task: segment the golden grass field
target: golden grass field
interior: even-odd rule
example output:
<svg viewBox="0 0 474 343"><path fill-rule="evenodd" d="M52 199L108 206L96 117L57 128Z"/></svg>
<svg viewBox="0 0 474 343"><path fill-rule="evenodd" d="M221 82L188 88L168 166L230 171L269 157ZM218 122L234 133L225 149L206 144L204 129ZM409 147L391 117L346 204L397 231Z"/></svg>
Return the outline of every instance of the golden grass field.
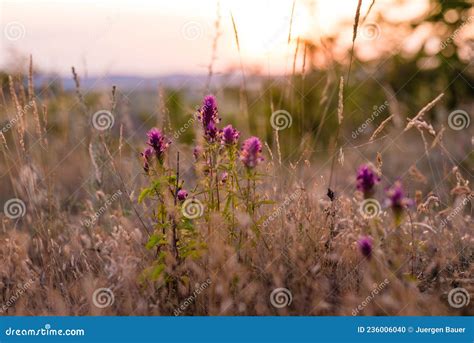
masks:
<svg viewBox="0 0 474 343"><path fill-rule="evenodd" d="M32 58L28 68L2 77L0 100L0 204L0 310L3 315L212 315L309 315L383 315L473 315L474 225L472 218L473 126L470 122L474 101L472 86L457 104L450 84L461 80L448 80L446 87L419 80L420 93L400 98L389 91L367 106L357 61L351 71L338 65L326 73L293 70L281 83L263 83L259 90L236 88L209 89L189 96L161 87L139 114L131 102L136 95L114 88L106 92L81 88L81 78L73 68L76 91L36 83ZM202 99L208 94L214 94L220 121L205 123L208 109ZM360 166L367 166L377 181L374 185L357 187ZM221 143L222 129L230 123L240 132L237 143ZM146 134L155 126L164 137L157 147ZM250 136L258 136L263 146L244 146ZM462 66L472 83L472 61ZM404 195L396 200L393 187L402 187ZM148 145L152 150L148 161L141 154ZM180 188L188 192L181 200L177 195ZM293 90L307 90L308 98ZM211 138L214 123L218 138Z"/></svg>

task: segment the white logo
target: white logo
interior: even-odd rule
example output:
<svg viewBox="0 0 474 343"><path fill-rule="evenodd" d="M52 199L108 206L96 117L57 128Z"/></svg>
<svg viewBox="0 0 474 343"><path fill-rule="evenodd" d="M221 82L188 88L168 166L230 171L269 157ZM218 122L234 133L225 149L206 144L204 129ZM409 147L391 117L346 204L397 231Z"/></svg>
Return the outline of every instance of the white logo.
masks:
<svg viewBox="0 0 474 343"><path fill-rule="evenodd" d="M451 307L456 308L460 308L468 305L470 301L470 296L467 290L463 288L455 288L450 291L448 295L448 302Z"/></svg>
<svg viewBox="0 0 474 343"><path fill-rule="evenodd" d="M26 208L25 204L22 200L17 198L15 198L8 200L4 205L4 212L7 217L11 219L17 219L24 216L26 212Z"/></svg>
<svg viewBox="0 0 474 343"><path fill-rule="evenodd" d="M6 38L11 41L17 41L25 37L26 31L24 25L19 22L13 21L15 22L10 22L5 25L4 29L4 33Z"/></svg>
<svg viewBox="0 0 474 343"><path fill-rule="evenodd" d="M95 306L99 308L105 308L111 306L114 302L114 295L111 289L109 288L99 288L94 291L92 298L92 301Z"/></svg>
<svg viewBox="0 0 474 343"><path fill-rule="evenodd" d="M373 40L377 39L380 35L381 30L378 24L371 22L372 23L367 23L362 26L361 29L361 37L365 39L366 40Z"/></svg>
<svg viewBox="0 0 474 343"><path fill-rule="evenodd" d="M292 126L292 117L290 113L284 110L277 110L271 114L270 122L272 127L276 130L283 130Z"/></svg>
<svg viewBox="0 0 474 343"><path fill-rule="evenodd" d="M181 32L184 38L188 40L196 40L203 36L203 29L202 25L198 22L194 21L189 21L182 26Z"/></svg>
<svg viewBox="0 0 474 343"><path fill-rule="evenodd" d="M448 124L451 129L458 131L466 128L469 127L470 123L470 118L469 114L465 111L461 110L456 110L452 112L451 112L448 117Z"/></svg>
<svg viewBox="0 0 474 343"><path fill-rule="evenodd" d="M189 219L194 219L198 218L202 216L204 211L204 207L202 203L197 199L192 198L194 199L188 199L183 202L182 207L182 212L183 216Z"/></svg>
<svg viewBox="0 0 474 343"><path fill-rule="evenodd" d="M114 118L113 114L109 111L105 110L100 110L93 114L92 121L94 128L100 131L104 131L111 128L114 124Z"/></svg>
<svg viewBox="0 0 474 343"><path fill-rule="evenodd" d="M372 218L378 215L381 211L381 206L379 202L375 199L371 198L367 199L365 199L361 204L359 210L362 215L366 218Z"/></svg>
<svg viewBox="0 0 474 343"><path fill-rule="evenodd" d="M277 308L282 308L290 305L292 301L292 295L289 289L285 288L275 288L270 295L270 301L273 306Z"/></svg>

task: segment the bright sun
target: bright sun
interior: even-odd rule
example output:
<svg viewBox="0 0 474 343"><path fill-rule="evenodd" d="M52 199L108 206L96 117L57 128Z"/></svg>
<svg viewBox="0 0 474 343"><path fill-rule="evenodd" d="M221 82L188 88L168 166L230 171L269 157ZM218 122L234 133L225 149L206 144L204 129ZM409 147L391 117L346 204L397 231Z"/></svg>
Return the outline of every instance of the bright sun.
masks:
<svg viewBox="0 0 474 343"><path fill-rule="evenodd" d="M281 56L288 53L288 41L290 22L294 3L294 8L291 32L291 49L293 51L297 37L313 39L333 33L339 26L341 22L353 20L354 15L358 0L344 0L340 1L332 0L296 0L281 0L277 1L265 0L248 1L230 0L222 0L221 4L222 14L232 13L236 22L243 57ZM362 6L361 13L367 11L369 5L366 1Z"/></svg>

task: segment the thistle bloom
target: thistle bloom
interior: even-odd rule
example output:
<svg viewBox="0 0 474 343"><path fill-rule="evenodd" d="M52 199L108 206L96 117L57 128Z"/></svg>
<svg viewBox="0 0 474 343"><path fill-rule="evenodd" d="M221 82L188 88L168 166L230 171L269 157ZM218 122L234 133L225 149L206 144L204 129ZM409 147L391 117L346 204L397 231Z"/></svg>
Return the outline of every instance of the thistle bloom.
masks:
<svg viewBox="0 0 474 343"><path fill-rule="evenodd" d="M373 171L368 165L363 165L358 169L357 176L357 189L363 192L365 198L369 198L373 193L375 184L379 183L380 179Z"/></svg>
<svg viewBox="0 0 474 343"><path fill-rule="evenodd" d="M392 187L388 189L386 193L388 198L387 201L388 205L394 209L401 210L407 206L411 204L411 200L405 197L404 192L402 185L400 181L396 181Z"/></svg>
<svg viewBox="0 0 474 343"><path fill-rule="evenodd" d="M162 162L164 152L165 152L168 147L170 143L166 138L161 132L160 130L156 128L152 128L147 134L148 139L147 143L153 150L155 154L155 155L160 162Z"/></svg>
<svg viewBox="0 0 474 343"><path fill-rule="evenodd" d="M141 155L143 158L143 168L146 173L148 173L149 169L149 167L153 154L153 149L149 147L148 146L141 154Z"/></svg>
<svg viewBox="0 0 474 343"><path fill-rule="evenodd" d="M412 204L412 200L406 197L401 183L400 181L396 181L393 186L386 191L387 196L387 200L386 202L388 206L392 208L393 212L394 212L397 223L399 223L403 212L404 208Z"/></svg>
<svg viewBox="0 0 474 343"><path fill-rule="evenodd" d="M262 143L258 137L249 137L243 144L240 155L240 159L245 166L250 169L256 167L259 162L263 161L263 157L261 156L262 148Z"/></svg>
<svg viewBox="0 0 474 343"><path fill-rule="evenodd" d="M361 237L358 242L358 246L360 251L363 256L369 259L371 258L373 247L372 238L369 236L363 236L365 237Z"/></svg>
<svg viewBox="0 0 474 343"><path fill-rule="evenodd" d="M208 141L214 141L218 135L218 130L216 125L219 121L217 105L216 99L213 95L209 95L204 98L202 107L201 107L198 118L202 123L205 135Z"/></svg>
<svg viewBox="0 0 474 343"><path fill-rule="evenodd" d="M184 201L188 196L188 192L186 190L182 189L180 189L177 193L177 199L180 201Z"/></svg>
<svg viewBox="0 0 474 343"><path fill-rule="evenodd" d="M237 144L238 139L240 135L240 132L231 125L228 125L221 130L221 138L222 144L230 146L233 145Z"/></svg>

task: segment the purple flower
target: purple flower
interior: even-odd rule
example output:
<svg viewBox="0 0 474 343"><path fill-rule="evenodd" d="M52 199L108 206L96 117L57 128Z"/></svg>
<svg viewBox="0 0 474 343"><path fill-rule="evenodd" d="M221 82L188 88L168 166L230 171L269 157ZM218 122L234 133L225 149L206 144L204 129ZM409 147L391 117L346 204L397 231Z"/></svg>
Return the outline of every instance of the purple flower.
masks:
<svg viewBox="0 0 474 343"><path fill-rule="evenodd" d="M219 133L219 132L215 123L216 122L210 121L205 128L205 135L209 142L214 142L216 139Z"/></svg>
<svg viewBox="0 0 474 343"><path fill-rule="evenodd" d="M177 199L180 201L184 201L188 196L188 192L186 190L182 189L180 189L177 193Z"/></svg>
<svg viewBox="0 0 474 343"><path fill-rule="evenodd" d="M387 205L391 207L394 211L401 211L407 206L411 205L413 203L410 199L405 197L404 192L402 185L400 181L396 181L393 186L386 191L387 197Z"/></svg>
<svg viewBox="0 0 474 343"><path fill-rule="evenodd" d="M162 162L164 152L165 152L168 147L170 143L166 138L161 132L160 130L156 128L152 128L147 134L148 139L147 144L154 150L155 154L155 155L160 162Z"/></svg>
<svg viewBox="0 0 474 343"><path fill-rule="evenodd" d="M262 144L259 138L254 136L247 139L243 144L240 155L240 159L245 166L250 169L256 167L259 162L263 161L263 157L261 156L262 148Z"/></svg>
<svg viewBox="0 0 474 343"><path fill-rule="evenodd" d="M143 168L146 173L148 173L149 169L149 165L151 161L153 154L153 149L149 147L148 147L141 153L141 157L142 156L144 161L142 162L144 163Z"/></svg>
<svg viewBox="0 0 474 343"><path fill-rule="evenodd" d="M401 220L404 208L413 204L413 201L405 196L404 190L400 181L396 181L393 186L386 191L387 198L386 202L387 206L391 207L394 213L397 226L401 223Z"/></svg>
<svg viewBox="0 0 474 343"><path fill-rule="evenodd" d="M369 198L373 193L375 184L379 183L380 179L373 171L368 165L363 165L358 169L357 176L357 189L363 192L365 198Z"/></svg>
<svg viewBox="0 0 474 343"><path fill-rule="evenodd" d="M240 132L231 125L228 125L221 130L221 138L222 144L227 145L232 145L237 144L238 139L240 135Z"/></svg>
<svg viewBox="0 0 474 343"><path fill-rule="evenodd" d="M369 236L363 236L365 237L361 237L358 241L358 246L360 251L363 256L370 259L372 254L373 247L372 238Z"/></svg>
<svg viewBox="0 0 474 343"><path fill-rule="evenodd" d="M198 118L202 123L205 135L208 141L214 141L218 134L217 126L216 125L219 121L217 105L216 99L213 95L209 95L204 98L202 106L199 112Z"/></svg>

